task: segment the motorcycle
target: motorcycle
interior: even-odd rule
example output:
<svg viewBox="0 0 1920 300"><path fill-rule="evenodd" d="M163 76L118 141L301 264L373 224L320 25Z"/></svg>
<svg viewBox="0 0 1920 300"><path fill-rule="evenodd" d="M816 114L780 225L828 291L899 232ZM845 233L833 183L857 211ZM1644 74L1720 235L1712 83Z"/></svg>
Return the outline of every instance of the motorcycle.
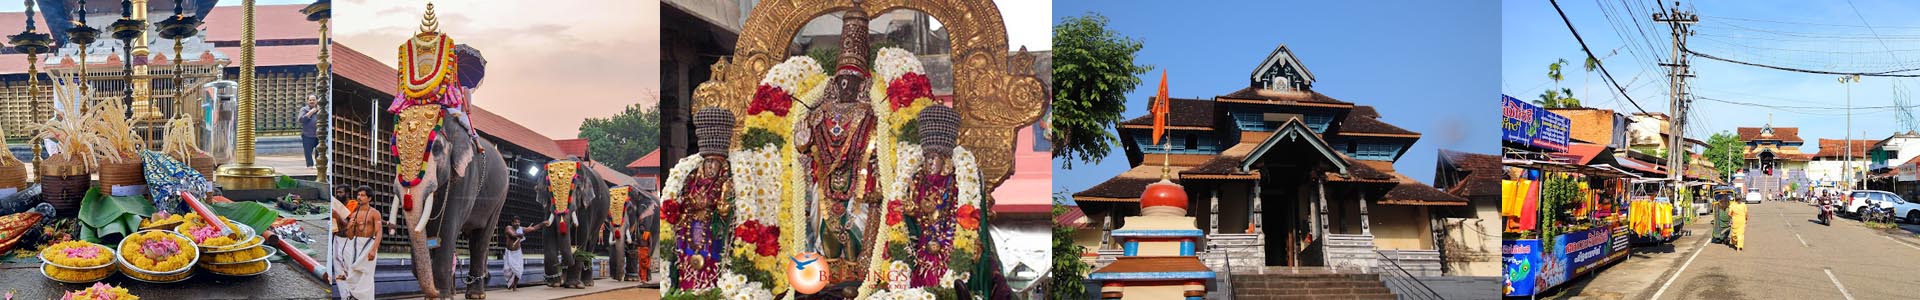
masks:
<svg viewBox="0 0 1920 300"><path fill-rule="evenodd" d="M1820 210L1817 217L1822 225L1830 226L1833 215L1833 209L1828 200L1822 199L1818 205Z"/></svg>

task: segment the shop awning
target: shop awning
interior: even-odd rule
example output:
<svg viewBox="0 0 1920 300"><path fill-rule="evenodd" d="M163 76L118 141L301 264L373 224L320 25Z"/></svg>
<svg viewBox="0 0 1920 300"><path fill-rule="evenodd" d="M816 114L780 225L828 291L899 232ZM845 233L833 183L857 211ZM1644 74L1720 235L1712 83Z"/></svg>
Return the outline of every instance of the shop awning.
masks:
<svg viewBox="0 0 1920 300"><path fill-rule="evenodd" d="M1616 163L1625 169L1657 175L1667 175L1667 172L1659 169L1656 165L1629 157L1616 157Z"/></svg>

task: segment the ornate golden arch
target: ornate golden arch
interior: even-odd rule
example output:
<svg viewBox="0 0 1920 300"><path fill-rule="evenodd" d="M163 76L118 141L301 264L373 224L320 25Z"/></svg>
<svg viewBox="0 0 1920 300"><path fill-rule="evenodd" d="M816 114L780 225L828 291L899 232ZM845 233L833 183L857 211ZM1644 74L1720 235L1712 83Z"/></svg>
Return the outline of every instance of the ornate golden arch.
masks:
<svg viewBox="0 0 1920 300"><path fill-rule="evenodd" d="M770 68L791 56L786 52L794 36L808 22L817 16L849 9L857 5L874 15L896 9L910 9L926 13L944 24L952 45L955 107L963 118L959 143L975 153L989 187L997 187L1014 169L1012 153L1019 127L1031 124L1038 119L1046 99L1044 86L1032 73L1033 58L1027 55L1016 55L1014 64L1009 64L1005 26L996 5L986 0L870 0L857 4L851 0L768 0L758 4L747 19L739 37L731 63L724 58L713 66L713 77L695 90L694 107L723 107L743 116L757 83Z"/></svg>

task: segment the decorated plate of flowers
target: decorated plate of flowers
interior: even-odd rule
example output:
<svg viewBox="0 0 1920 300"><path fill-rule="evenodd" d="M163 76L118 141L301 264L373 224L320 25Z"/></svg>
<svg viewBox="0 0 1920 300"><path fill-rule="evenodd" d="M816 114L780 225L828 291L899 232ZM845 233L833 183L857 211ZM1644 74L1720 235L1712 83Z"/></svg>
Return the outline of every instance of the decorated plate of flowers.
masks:
<svg viewBox="0 0 1920 300"><path fill-rule="evenodd" d="M83 283L97 281L113 274L114 268L107 268L112 265L114 254L111 248L105 246L82 241L69 241L55 244L44 249L40 253L43 263L41 269L43 276L56 281L68 283Z"/></svg>
<svg viewBox="0 0 1920 300"><path fill-rule="evenodd" d="M196 244L186 236L176 232L159 230L143 230L128 236L121 241L117 257L127 275L137 280L159 283L176 282L185 279L191 275L191 268L197 263L199 256Z"/></svg>
<svg viewBox="0 0 1920 300"><path fill-rule="evenodd" d="M202 267L209 272L220 275L240 277L256 276L266 273L272 268L272 262L264 256L253 261L231 264L225 264L203 265Z"/></svg>
<svg viewBox="0 0 1920 300"><path fill-rule="evenodd" d="M152 217L144 218L140 221L139 229L143 230L156 229L171 229L176 227L186 220L179 214L171 214L164 211L157 211Z"/></svg>
<svg viewBox="0 0 1920 300"><path fill-rule="evenodd" d="M122 287L118 287L96 282L91 287L64 293L60 300L137 300L141 298L130 294L128 289Z"/></svg>

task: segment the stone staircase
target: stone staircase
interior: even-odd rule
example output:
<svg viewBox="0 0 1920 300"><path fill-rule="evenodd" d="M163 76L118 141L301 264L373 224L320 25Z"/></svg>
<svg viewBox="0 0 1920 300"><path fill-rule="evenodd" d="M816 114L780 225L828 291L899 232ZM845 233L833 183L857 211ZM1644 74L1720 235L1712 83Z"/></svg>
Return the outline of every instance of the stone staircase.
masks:
<svg viewBox="0 0 1920 300"><path fill-rule="evenodd" d="M1232 274L1231 285L1235 300L1329 299L1373 299L1390 300L1398 298L1383 282L1378 274L1341 273L1318 267L1291 268L1287 267L1267 267L1254 272Z"/></svg>

